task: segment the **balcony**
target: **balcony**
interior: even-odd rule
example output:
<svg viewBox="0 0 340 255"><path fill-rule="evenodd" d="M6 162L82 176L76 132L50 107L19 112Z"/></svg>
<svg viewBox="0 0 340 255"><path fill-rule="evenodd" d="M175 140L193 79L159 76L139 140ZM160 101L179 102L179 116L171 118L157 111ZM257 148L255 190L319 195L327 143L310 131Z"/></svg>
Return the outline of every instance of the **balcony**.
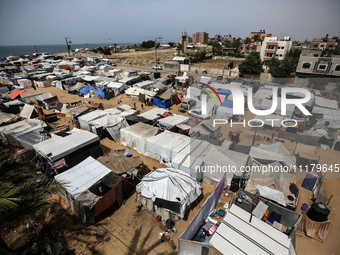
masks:
<svg viewBox="0 0 340 255"><path fill-rule="evenodd" d="M264 57L263 60L271 60L271 57Z"/></svg>
<svg viewBox="0 0 340 255"><path fill-rule="evenodd" d="M276 50L274 49L265 49L265 53L276 53Z"/></svg>
<svg viewBox="0 0 340 255"><path fill-rule="evenodd" d="M270 41L265 44L269 45L278 45L278 42L276 41Z"/></svg>

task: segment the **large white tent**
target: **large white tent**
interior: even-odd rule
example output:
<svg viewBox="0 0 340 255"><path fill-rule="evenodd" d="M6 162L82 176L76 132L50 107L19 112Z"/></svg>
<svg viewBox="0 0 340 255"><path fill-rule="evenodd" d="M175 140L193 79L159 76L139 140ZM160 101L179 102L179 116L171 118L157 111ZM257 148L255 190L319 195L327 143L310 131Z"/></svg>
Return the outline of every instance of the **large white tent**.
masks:
<svg viewBox="0 0 340 255"><path fill-rule="evenodd" d="M193 178L189 175L177 169L171 168L160 168L154 170L144 177L141 181L136 187L136 191L146 198L152 200L154 205L157 205L163 209L175 214L183 218L187 207L198 198L201 193L200 184Z"/></svg>
<svg viewBox="0 0 340 255"><path fill-rule="evenodd" d="M121 145L126 146L135 150L139 153L143 155L145 154L145 142L146 138L148 138L154 136L158 133L159 129L150 125L142 123L137 123L137 124L121 129L120 131L121 139L120 137Z"/></svg>
<svg viewBox="0 0 340 255"><path fill-rule="evenodd" d="M191 139L187 136L176 133L167 131L164 131L164 132L152 137L147 138L145 142L145 155L164 163L171 162L172 156L172 149L174 148L185 141Z"/></svg>
<svg viewBox="0 0 340 255"><path fill-rule="evenodd" d="M87 130L91 131L90 125L89 122L101 118L106 115L108 115L108 113L104 111L100 110L97 110L90 112L79 117L78 118L80 128L83 128Z"/></svg>

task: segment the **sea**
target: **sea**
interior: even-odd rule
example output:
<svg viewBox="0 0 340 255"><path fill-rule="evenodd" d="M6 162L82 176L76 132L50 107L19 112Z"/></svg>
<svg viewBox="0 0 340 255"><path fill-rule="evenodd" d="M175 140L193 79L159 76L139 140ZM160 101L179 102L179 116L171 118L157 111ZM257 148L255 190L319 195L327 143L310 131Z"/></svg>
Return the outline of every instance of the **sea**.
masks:
<svg viewBox="0 0 340 255"><path fill-rule="evenodd" d="M66 44L61 44L57 45L32 45L10 46L0 46L0 57L16 56L33 54L34 53L41 53L45 52L52 53L56 53L67 52ZM106 47L110 46L114 47L114 45L112 44L99 43L97 44L89 44L83 43L85 44L71 44L71 50L73 50L83 48L88 48L92 49L94 48L106 46ZM116 46L119 47L123 47L121 46L131 45L131 43L121 43Z"/></svg>

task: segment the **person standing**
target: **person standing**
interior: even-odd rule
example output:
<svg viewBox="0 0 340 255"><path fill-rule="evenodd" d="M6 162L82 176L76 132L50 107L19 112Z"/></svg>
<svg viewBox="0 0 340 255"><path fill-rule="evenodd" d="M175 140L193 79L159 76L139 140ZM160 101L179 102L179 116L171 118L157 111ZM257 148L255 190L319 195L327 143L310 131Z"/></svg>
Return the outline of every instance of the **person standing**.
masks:
<svg viewBox="0 0 340 255"><path fill-rule="evenodd" d="M141 105L142 110L143 108L144 110L143 106L143 102Z"/></svg>

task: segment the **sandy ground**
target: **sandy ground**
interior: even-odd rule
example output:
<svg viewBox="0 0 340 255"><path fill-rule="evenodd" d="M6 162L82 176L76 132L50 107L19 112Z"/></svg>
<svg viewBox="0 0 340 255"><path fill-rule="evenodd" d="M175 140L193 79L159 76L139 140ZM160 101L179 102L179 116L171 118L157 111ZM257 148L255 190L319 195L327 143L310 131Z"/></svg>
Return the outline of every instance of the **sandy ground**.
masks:
<svg viewBox="0 0 340 255"><path fill-rule="evenodd" d="M28 218L22 219L16 224L7 226L0 232L10 247L19 247L34 236L26 229L26 224L30 223L30 231L34 233L33 224L40 234L40 238L45 237L54 248L58 243L71 250L76 254L174 254L178 252L172 250L169 242L161 243L158 238L158 233L164 230L162 224L157 222L154 216L143 210L137 214L135 209L136 203L132 195L113 215L94 225L86 228L76 218L62 200L52 206L49 210L38 213L31 218L33 225ZM325 192L326 202L333 193L332 199L329 204L331 211L329 218L332 222L326 241L322 243L306 236L298 230L296 254L340 254L340 244L338 240L340 236L340 219L338 211L340 210L340 197L337 193L340 186L340 178L325 178ZM95 98L84 99L53 87L38 89L44 93L49 92L57 96L62 103L68 103L77 101L103 103L104 108L110 108L118 105L117 97L107 100ZM177 234L171 236L171 239L177 247L179 237L196 214L201 206L214 189L211 185L202 183L203 198L191 208L185 220L176 221ZM240 145L251 145L254 134L248 127L235 126L231 128L226 124L222 129L225 138L230 130L241 132ZM339 163L340 152L329 149L325 150L319 149L320 163L332 164ZM128 148L135 156L139 156L150 169L154 167L163 167L160 163L150 158L140 155L135 151ZM122 95L122 103L132 106L135 101L138 110L142 112L152 109L149 107L141 108L141 103ZM300 198L298 212L304 202L310 204L310 193L300 187ZM115 142L106 138L102 140L102 144L112 149L126 148L120 145L120 141ZM292 153L296 145L294 141L285 140L284 146ZM63 118L53 124L54 127L69 123L71 119ZM244 119L252 119L253 115L247 111ZM179 113L178 106L172 106L171 112ZM303 179L298 179L298 187ZM180 114L188 116L188 113ZM261 143L267 143L263 139Z"/></svg>

